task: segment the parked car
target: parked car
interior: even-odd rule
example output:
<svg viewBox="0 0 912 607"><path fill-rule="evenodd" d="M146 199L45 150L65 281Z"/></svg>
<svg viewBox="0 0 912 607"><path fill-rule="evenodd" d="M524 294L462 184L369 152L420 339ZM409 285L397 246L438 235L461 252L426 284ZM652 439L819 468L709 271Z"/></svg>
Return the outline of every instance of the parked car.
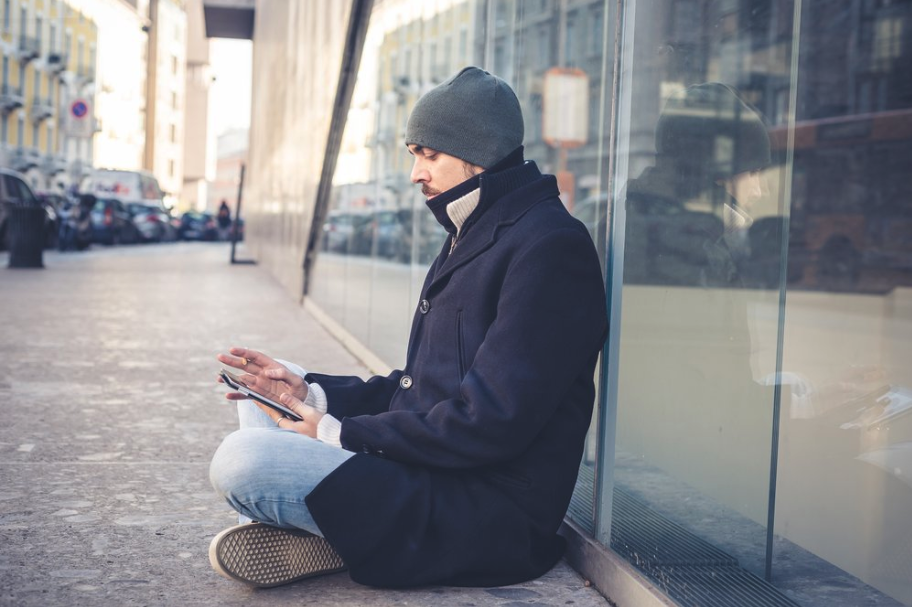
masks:
<svg viewBox="0 0 912 607"><path fill-rule="evenodd" d="M49 246L55 242L57 227L57 213L53 205L43 203L32 191L21 174L7 169L0 169L0 250L6 250L9 244L8 231L9 205L20 204L39 206L45 210L44 245Z"/></svg>
<svg viewBox="0 0 912 607"><path fill-rule="evenodd" d="M172 217L162 206L136 203L128 203L126 207L139 234L142 241L147 242L160 242L177 240L177 230L172 223Z"/></svg>
<svg viewBox="0 0 912 607"><path fill-rule="evenodd" d="M372 215L366 211L331 211L323 227L323 240L322 245L324 251L354 255L370 255L371 251L373 234Z"/></svg>
<svg viewBox="0 0 912 607"><path fill-rule="evenodd" d="M96 198L91 210L92 236L92 241L110 245L125 243L136 243L140 238L140 233L133 223L132 218L124 203L117 199L101 198ZM83 194L82 197L91 197L91 194Z"/></svg>
<svg viewBox="0 0 912 607"><path fill-rule="evenodd" d="M373 238L375 250L375 254L379 257L401 262L408 262L411 256L412 230L412 210L385 210L377 211L372 222Z"/></svg>
<svg viewBox="0 0 912 607"><path fill-rule="evenodd" d="M109 169L96 169L83 179L79 187L80 193L90 193L101 199L116 199L125 204L135 203L155 206L164 207L164 195L155 177L147 171L132 171Z"/></svg>
<svg viewBox="0 0 912 607"><path fill-rule="evenodd" d="M193 211L184 213L181 217L180 226L178 229L178 235L181 240L191 240L214 241L218 239L218 232L217 223L214 216L208 212L200 212Z"/></svg>

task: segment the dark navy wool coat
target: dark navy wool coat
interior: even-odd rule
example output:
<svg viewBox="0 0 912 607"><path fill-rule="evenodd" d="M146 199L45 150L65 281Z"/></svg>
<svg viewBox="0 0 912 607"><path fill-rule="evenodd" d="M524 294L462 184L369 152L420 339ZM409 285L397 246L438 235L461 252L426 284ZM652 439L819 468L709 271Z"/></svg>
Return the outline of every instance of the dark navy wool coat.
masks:
<svg viewBox="0 0 912 607"><path fill-rule="evenodd" d="M561 558L565 544L557 534L572 493L594 402L594 372L599 352L608 332L605 296L597 254L585 227L569 215L560 201L554 176L543 176L532 162L480 178L482 214L462 233L452 254L447 246L431 268L416 306L405 368L386 377L360 378L309 374L306 379L325 388L331 414L342 421L341 445L357 454L322 481L305 500L318 525L348 565L353 580L370 585L394 587L434 584L487 586L512 584L542 575Z"/></svg>

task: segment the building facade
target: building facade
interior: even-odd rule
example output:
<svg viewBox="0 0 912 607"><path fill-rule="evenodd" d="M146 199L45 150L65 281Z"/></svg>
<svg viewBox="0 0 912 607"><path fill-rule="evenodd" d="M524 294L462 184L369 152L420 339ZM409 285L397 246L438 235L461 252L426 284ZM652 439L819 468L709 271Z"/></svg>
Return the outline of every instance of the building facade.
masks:
<svg viewBox="0 0 912 607"><path fill-rule="evenodd" d="M409 109L419 95L465 64L477 64L509 80L525 112L525 156L558 176L568 210L588 227L603 261L611 327L598 372L596 410L564 532L570 540L568 559L617 605L912 605L912 367L912 186L907 176L912 157L912 4L906 0L385 0L336 9L337 3L290 2L280 12L256 3L253 109L250 182L245 192L248 243L253 254L379 372L404 364L407 336L426 268L445 239L409 178L410 161L402 140ZM305 68L316 63L328 66L333 79ZM356 57L354 84L348 78L350 57Z"/></svg>
<svg viewBox="0 0 912 607"><path fill-rule="evenodd" d="M190 0L185 5L187 40L186 44L185 97L183 119L183 182L180 197L181 208L204 209L208 199L208 184L213 179L215 170L215 142L208 126L209 91L213 78L209 62L209 40L205 37L202 0Z"/></svg>
<svg viewBox="0 0 912 607"><path fill-rule="evenodd" d="M169 206L175 206L184 184L184 138L187 80L187 17L184 0L150 0L149 7L150 25L148 48L148 73L146 85L144 167L155 175L166 195Z"/></svg>
<svg viewBox="0 0 912 607"><path fill-rule="evenodd" d="M139 170L143 168L145 146L147 57L148 52L149 0L66 0L78 11L84 14L96 24L97 42L94 48L95 65L94 74L95 116L100 117L96 122L96 131L92 140L92 153L74 175L74 179L88 172L92 167L128 170ZM73 32L74 56L78 58L80 45L78 33ZM93 48L82 43L84 57L91 56Z"/></svg>
<svg viewBox="0 0 912 607"><path fill-rule="evenodd" d="M97 26L92 19L63 0L3 0L0 35L2 51L2 95L0 99L0 162L5 166L22 172L35 190L41 192L62 191L80 177L85 167L91 166L94 136L99 127L95 111L95 70L97 51Z"/></svg>

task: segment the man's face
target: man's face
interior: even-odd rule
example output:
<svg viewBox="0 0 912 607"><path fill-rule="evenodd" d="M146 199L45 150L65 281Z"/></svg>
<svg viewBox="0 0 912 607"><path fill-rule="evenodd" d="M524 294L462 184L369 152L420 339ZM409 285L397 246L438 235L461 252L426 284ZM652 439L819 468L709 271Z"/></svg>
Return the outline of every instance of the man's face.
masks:
<svg viewBox="0 0 912 607"><path fill-rule="evenodd" d="M414 162L410 177L412 183L421 184L421 190L423 195L430 199L450 189L476 174L484 170L480 167L475 166L448 154L410 143L408 147L410 153L414 156Z"/></svg>
<svg viewBox="0 0 912 607"><path fill-rule="evenodd" d="M737 174L730 179L722 181L729 195L731 196L742 206L749 209L750 206L764 195L761 175L761 171L756 171L744 172Z"/></svg>

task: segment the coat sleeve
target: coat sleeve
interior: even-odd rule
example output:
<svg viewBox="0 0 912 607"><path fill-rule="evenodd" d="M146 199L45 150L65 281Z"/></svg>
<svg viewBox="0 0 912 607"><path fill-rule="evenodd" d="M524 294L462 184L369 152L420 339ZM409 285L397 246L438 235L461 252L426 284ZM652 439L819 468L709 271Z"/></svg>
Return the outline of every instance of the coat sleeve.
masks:
<svg viewBox="0 0 912 607"><path fill-rule="evenodd" d="M341 442L348 450L365 450L399 461L448 468L467 468L507 461L522 453L540 433L549 431L548 425L563 404L579 401L579 386L593 381L593 362L608 332L605 294L597 257L589 235L582 229L565 228L550 231L538 240L525 246L510 263L497 305L497 313L460 386L460 397L439 402L425 412L396 410L372 416L348 417L342 420ZM578 415L576 410L568 407L561 414Z"/></svg>
<svg viewBox="0 0 912 607"><path fill-rule="evenodd" d="M388 376L375 376L367 380L354 376L339 376L310 373L305 376L307 383L317 383L324 390L327 400L327 413L338 419L354 416L375 415L389 410L392 396L397 388L402 371L396 370Z"/></svg>

